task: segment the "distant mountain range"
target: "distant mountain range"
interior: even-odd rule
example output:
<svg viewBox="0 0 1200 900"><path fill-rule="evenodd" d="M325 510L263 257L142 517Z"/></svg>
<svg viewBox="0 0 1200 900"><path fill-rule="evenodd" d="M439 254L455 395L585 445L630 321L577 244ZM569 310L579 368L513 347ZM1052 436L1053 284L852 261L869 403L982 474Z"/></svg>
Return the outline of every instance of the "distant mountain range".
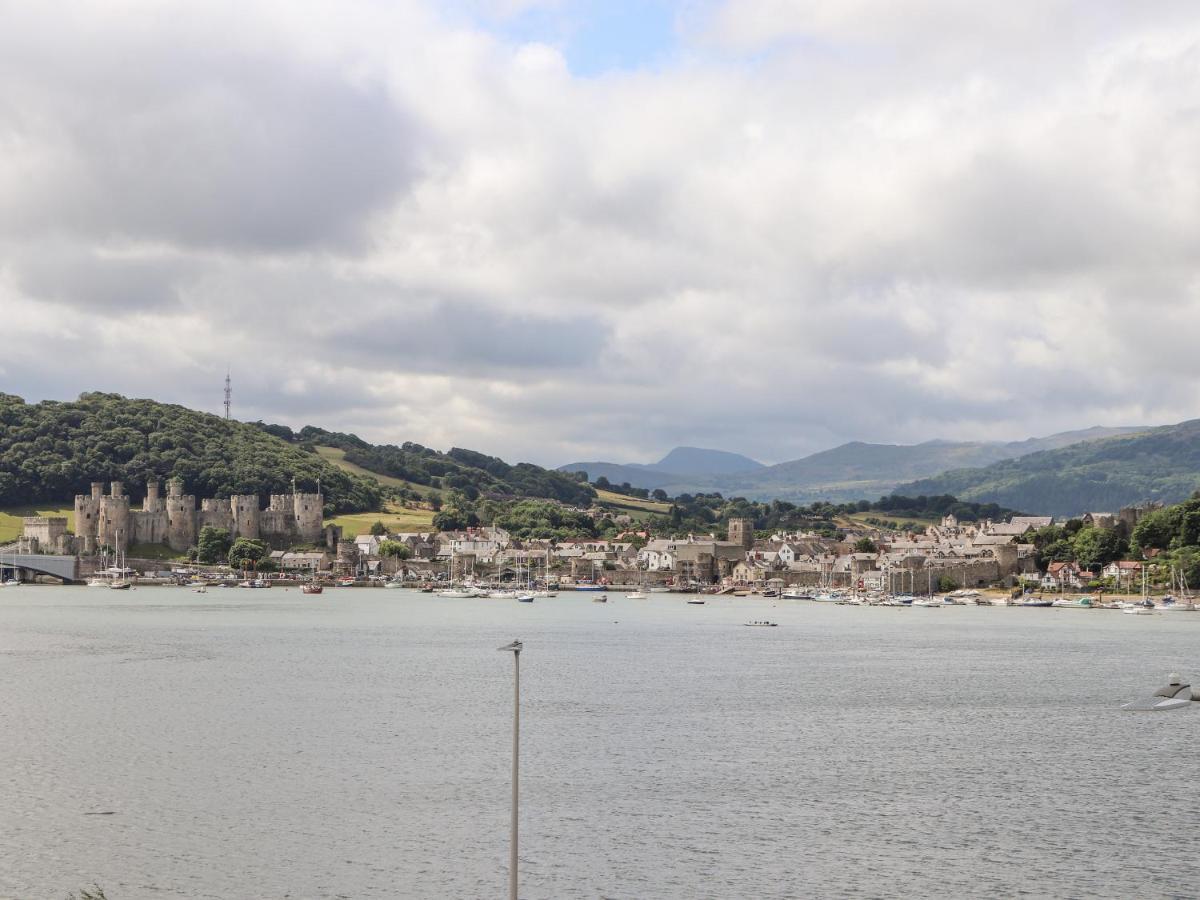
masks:
<svg viewBox="0 0 1200 900"><path fill-rule="evenodd" d="M1200 420L1192 420L1173 425L1140 430L1133 434L1111 436L1029 454L977 468L959 469L898 486L898 492L908 495L952 494L960 499L992 502L1033 513L1067 516L1093 511L1113 512L1124 506L1152 499L1170 504L1187 498L1200 487Z"/></svg>
<svg viewBox="0 0 1200 900"><path fill-rule="evenodd" d="M602 476L615 483L650 489L660 488L670 494L718 491L727 496L739 495L758 500L782 499L801 503L825 498L834 502L875 498L894 491L902 484L953 470L984 467L994 463L1145 430L1137 427L1106 428L1098 427L1015 442L956 442L936 440L914 445L896 445L853 442L792 461L766 466L738 454L692 448L677 448L655 464L619 464L603 462L579 462L559 467L564 471L585 471L592 482ZM1028 505L1004 503L1015 508L1030 509Z"/></svg>

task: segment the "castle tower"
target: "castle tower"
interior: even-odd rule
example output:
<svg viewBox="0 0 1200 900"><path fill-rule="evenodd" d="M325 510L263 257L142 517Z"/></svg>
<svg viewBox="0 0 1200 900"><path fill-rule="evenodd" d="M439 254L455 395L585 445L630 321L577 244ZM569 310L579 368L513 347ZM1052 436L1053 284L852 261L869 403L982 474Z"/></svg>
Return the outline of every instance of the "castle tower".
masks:
<svg viewBox="0 0 1200 900"><path fill-rule="evenodd" d="M160 486L158 480L152 477L147 480L146 489L146 495L143 504L143 511L149 513L158 513L163 511L164 506L160 496Z"/></svg>
<svg viewBox="0 0 1200 900"><path fill-rule="evenodd" d="M96 551L98 544L97 540L101 497L103 493L103 482L91 482L90 494L80 494L75 496L74 507L75 532L78 539L78 551L87 555Z"/></svg>
<svg viewBox="0 0 1200 900"><path fill-rule="evenodd" d="M101 546L105 545L117 550L126 550L131 539L129 507L129 498L124 494L122 482L114 481L111 486L110 495L101 497L99 503L99 511L97 529L97 544Z"/></svg>
<svg viewBox="0 0 1200 900"><path fill-rule="evenodd" d="M231 533L231 538L243 537L255 540L259 538L260 532L259 512L260 513L259 499L257 495L233 495L230 500L233 518L233 529Z"/></svg>
<svg viewBox="0 0 1200 900"><path fill-rule="evenodd" d="M166 503L167 526L166 541L167 545L178 552L183 552L195 544L197 536L197 523L195 496L183 494L183 481L179 478L172 478L167 482L168 492Z"/></svg>
<svg viewBox="0 0 1200 900"><path fill-rule="evenodd" d="M748 550L753 548L755 539L753 521L747 518L730 518L728 525L728 540L739 545Z"/></svg>
<svg viewBox="0 0 1200 900"><path fill-rule="evenodd" d="M321 542L323 538L323 495L319 493L297 493L292 496L296 531L300 542L308 544L316 544Z"/></svg>

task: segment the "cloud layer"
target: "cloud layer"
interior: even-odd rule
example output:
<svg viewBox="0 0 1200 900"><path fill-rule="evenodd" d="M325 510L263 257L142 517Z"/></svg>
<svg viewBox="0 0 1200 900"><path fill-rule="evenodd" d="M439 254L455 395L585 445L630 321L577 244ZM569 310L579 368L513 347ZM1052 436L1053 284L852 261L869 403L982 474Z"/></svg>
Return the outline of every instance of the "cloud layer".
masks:
<svg viewBox="0 0 1200 900"><path fill-rule="evenodd" d="M571 2L439 5L376 0L190 5L108 2L0 6L0 291L3 389L39 400L99 388L218 409L224 369L232 369L238 416L354 430L374 439L457 445L550 464L581 458L651 459L676 443L722 447L777 462L848 439L1013 438L1091 425L1171 421L1200 415L1200 370L1188 345L1200 321L1200 16L1191 4L1048 3L988 11L935 0L908 3L757 0L679 4L676 46L645 64L581 77L553 36L519 43L495 23L537 7L569 16Z"/></svg>

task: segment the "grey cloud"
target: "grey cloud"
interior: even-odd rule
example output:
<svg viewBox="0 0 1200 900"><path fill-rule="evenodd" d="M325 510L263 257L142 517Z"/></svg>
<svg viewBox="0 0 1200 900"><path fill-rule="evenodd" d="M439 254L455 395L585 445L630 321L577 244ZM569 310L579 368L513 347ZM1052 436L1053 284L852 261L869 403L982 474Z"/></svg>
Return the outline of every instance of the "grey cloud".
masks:
<svg viewBox="0 0 1200 900"><path fill-rule="evenodd" d="M236 249L273 251L360 240L371 215L386 206L411 184L423 137L408 114L380 83L359 83L330 66L307 65L281 54L241 52L188 44L186 36L164 46L152 32L139 42L118 31L114 48L85 49L62 65L59 57L16 52L0 68L0 109L8 110L7 139L36 148L40 175L20 183L0 211L0 228L14 234L66 232L97 240L128 239Z"/></svg>

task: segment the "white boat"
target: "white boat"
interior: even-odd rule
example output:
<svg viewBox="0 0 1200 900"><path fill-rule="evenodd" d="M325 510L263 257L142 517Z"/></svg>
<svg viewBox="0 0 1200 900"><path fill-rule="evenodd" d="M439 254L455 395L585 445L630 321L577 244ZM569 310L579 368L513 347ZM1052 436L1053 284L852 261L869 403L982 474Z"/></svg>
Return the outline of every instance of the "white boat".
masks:
<svg viewBox="0 0 1200 900"><path fill-rule="evenodd" d="M1156 615L1156 610L1150 607L1138 606L1134 606L1122 610L1123 614L1132 615Z"/></svg>
<svg viewBox="0 0 1200 900"><path fill-rule="evenodd" d="M534 602L534 594L527 592L520 592L515 594L515 598L518 602L529 603Z"/></svg>
<svg viewBox="0 0 1200 900"><path fill-rule="evenodd" d="M98 576L87 579L86 586L90 588L107 588L110 582L108 578Z"/></svg>
<svg viewBox="0 0 1200 900"><path fill-rule="evenodd" d="M635 600L644 600L648 599L648 595L640 591L635 591L626 595L626 599Z"/></svg>
<svg viewBox="0 0 1200 900"><path fill-rule="evenodd" d="M649 589L651 593L669 593L671 588L663 586L656 586Z"/></svg>
<svg viewBox="0 0 1200 900"><path fill-rule="evenodd" d="M549 590L537 590L533 592L533 596L537 598L552 598L557 597L557 593Z"/></svg>
<svg viewBox="0 0 1200 900"><path fill-rule="evenodd" d="M809 600L813 599L812 593L808 591L797 589L788 589L783 592L781 596L783 599L804 600Z"/></svg>
<svg viewBox="0 0 1200 900"><path fill-rule="evenodd" d="M405 587L402 581L396 580L389 580L384 583L383 587L387 589L397 589Z"/></svg>
<svg viewBox="0 0 1200 900"><path fill-rule="evenodd" d="M1171 674L1167 685L1159 689L1151 696L1138 699L1122 705L1121 709L1132 711L1165 711L1184 708L1190 706L1193 701L1193 692L1190 685L1182 682L1178 675Z"/></svg>
<svg viewBox="0 0 1200 900"><path fill-rule="evenodd" d="M497 590L489 592L486 596L491 599L513 599L517 597L517 592L510 590Z"/></svg>
<svg viewBox="0 0 1200 900"><path fill-rule="evenodd" d="M946 605L940 597L917 597L912 600L911 606L916 607L940 608Z"/></svg>
<svg viewBox="0 0 1200 900"><path fill-rule="evenodd" d="M462 589L450 588L442 590L436 592L436 596L446 598L465 599L477 596L473 591Z"/></svg>

